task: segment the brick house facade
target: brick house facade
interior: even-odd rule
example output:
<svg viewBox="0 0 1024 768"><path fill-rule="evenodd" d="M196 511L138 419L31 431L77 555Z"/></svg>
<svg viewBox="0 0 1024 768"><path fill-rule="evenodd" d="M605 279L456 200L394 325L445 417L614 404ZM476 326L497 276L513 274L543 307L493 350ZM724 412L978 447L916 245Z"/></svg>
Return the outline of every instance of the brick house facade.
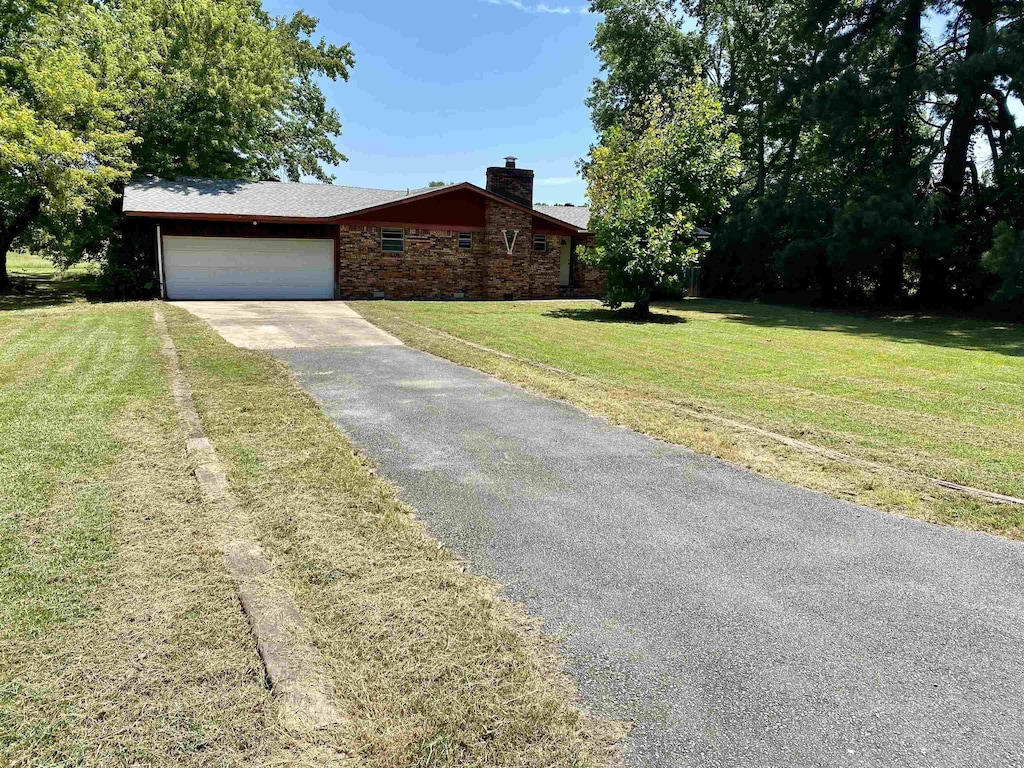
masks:
<svg viewBox="0 0 1024 768"><path fill-rule="evenodd" d="M599 296L605 287L601 273L577 261L576 246L590 242L590 235L580 224L585 208L562 211L562 207L533 205L533 171L516 168L514 158L507 158L505 166L488 168L486 189L467 184L409 192L258 182L139 182L125 190L125 215L155 226L161 285L179 269L205 270L200 286L222 281L240 284L239 292L247 291L244 269L266 270L256 258L247 256L246 239L281 242L281 255L270 253L283 284L294 273L286 244L305 238L333 241L333 296L342 299L539 299L566 296ZM191 242L189 264L177 255L178 244L183 237ZM209 241L210 266L195 266ZM257 249L264 259L274 243ZM264 291L274 292L275 272ZM198 298L231 298L216 293ZM173 298L197 298L190 295L169 295Z"/></svg>
<svg viewBox="0 0 1024 768"><path fill-rule="evenodd" d="M533 171L515 168L511 160L503 167L487 168L487 191L493 195L484 199L482 213L466 205L453 205L464 224L447 229L432 229L431 220L438 221L438 213L423 206L413 209L401 202L378 209L374 215L386 217L389 223L373 221L364 211L355 215L362 223L340 223L337 248L337 297L344 298L441 299L535 299L568 296L599 296L605 285L599 272L577 261L574 247L590 239L555 222L539 219L533 209ZM405 249L400 254L381 251L381 230L387 227L405 230ZM563 238L570 239L570 283L561 286ZM470 232L472 246L469 250L459 249L459 232ZM536 251L533 235L545 235L545 248ZM515 232L510 253L506 235Z"/></svg>

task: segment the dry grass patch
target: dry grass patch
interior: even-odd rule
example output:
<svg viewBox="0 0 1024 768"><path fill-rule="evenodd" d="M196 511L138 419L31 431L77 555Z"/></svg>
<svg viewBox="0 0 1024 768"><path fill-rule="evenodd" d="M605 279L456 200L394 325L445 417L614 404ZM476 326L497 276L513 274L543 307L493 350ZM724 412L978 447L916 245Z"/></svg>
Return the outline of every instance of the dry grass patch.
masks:
<svg viewBox="0 0 1024 768"><path fill-rule="evenodd" d="M286 368L265 354L234 349L202 322L182 311L168 306L167 321L207 433L228 469L233 493L250 514L262 545L293 589L314 641L327 662L348 725L330 737L338 750L372 766L568 766L601 764L614 759L613 742L621 732L617 726L585 716L577 707L570 681L560 672L557 657L534 623L500 596L494 584L468 574L450 553L429 538L389 485L373 476L371 467L293 381Z"/></svg>
<svg viewBox="0 0 1024 768"><path fill-rule="evenodd" d="M301 751L276 726L275 713L244 619L218 553L210 544L208 520L188 470L163 367L152 332L151 307L145 304L77 305L0 315L0 332L6 339L0 358L0 522L0 765L252 765Z"/></svg>
<svg viewBox="0 0 1024 768"><path fill-rule="evenodd" d="M364 316L412 346L577 405L609 421L752 469L771 477L862 504L934 522L1024 539L1024 507L982 501L903 474L900 469L1024 497L1024 330L1014 326L921 318L855 318L794 309L700 300L661 309L662 323L630 323L590 302L525 303L358 302L354 305ZM722 423L724 417L894 468L889 472L832 460ZM486 346L515 360L463 342Z"/></svg>

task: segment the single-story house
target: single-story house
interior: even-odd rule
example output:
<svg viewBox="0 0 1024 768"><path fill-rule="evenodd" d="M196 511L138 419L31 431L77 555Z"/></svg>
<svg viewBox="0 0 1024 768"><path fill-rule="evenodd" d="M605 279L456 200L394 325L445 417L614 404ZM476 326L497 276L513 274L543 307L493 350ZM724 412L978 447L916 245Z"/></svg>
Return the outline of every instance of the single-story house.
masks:
<svg viewBox="0 0 1024 768"><path fill-rule="evenodd" d="M533 204L534 171L516 168L516 159L510 156L502 167L487 168L486 189L467 183L415 190L383 190L319 184L209 180L140 180L126 187L122 211L146 242L153 243L162 296L171 299L469 298L477 299L546 298L601 295L604 280L598 271L576 259L576 246L591 242L586 206L550 206Z"/></svg>

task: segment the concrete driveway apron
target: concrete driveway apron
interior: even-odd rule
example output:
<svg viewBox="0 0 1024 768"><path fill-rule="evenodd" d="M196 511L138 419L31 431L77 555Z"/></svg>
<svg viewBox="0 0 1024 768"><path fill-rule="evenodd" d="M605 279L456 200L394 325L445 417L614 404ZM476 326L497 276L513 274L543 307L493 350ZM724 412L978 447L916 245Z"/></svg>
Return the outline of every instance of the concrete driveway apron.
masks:
<svg viewBox="0 0 1024 768"><path fill-rule="evenodd" d="M344 303L335 301L181 301L169 302L205 320L227 340L237 346L249 349L265 350L294 348L319 348L337 346L364 346L401 345L400 341L370 324Z"/></svg>

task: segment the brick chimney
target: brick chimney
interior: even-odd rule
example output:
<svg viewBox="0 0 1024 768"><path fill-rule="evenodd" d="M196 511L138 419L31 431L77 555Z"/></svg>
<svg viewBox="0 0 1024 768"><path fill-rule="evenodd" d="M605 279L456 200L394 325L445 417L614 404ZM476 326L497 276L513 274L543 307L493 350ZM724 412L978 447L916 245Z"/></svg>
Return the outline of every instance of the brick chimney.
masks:
<svg viewBox="0 0 1024 768"><path fill-rule="evenodd" d="M533 208L533 195L534 171L516 168L516 157L509 156L505 158L505 167L488 167L486 173L486 190L531 209Z"/></svg>

